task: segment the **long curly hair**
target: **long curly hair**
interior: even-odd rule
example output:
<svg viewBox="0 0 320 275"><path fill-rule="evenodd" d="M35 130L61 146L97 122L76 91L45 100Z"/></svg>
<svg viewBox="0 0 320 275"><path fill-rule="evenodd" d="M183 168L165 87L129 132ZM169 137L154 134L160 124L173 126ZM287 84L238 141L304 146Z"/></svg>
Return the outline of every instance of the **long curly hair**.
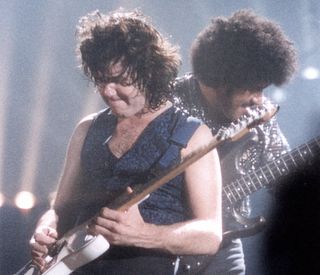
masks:
<svg viewBox="0 0 320 275"><path fill-rule="evenodd" d="M287 82L292 76L296 70L297 65L296 52L292 42L285 35L278 24L255 14L252 10L238 10L229 17L221 17L213 18L208 26L198 34L191 47L191 57L194 75L204 84L210 87L217 88L227 88L237 90L252 90L264 88L272 84L278 86Z"/></svg>
<svg viewBox="0 0 320 275"><path fill-rule="evenodd" d="M79 57L84 74L97 86L112 82L120 83L123 85L134 85L145 93L149 109L156 109L165 102L172 99L172 88L173 82L178 73L181 60L178 47L170 44L167 38L161 35L152 25L147 18L138 10L127 12L120 9L107 14L103 14L98 11L93 12L81 18L80 18L76 34L77 40L77 56ZM111 67L119 62L121 63L122 70L116 77L112 76Z"/></svg>

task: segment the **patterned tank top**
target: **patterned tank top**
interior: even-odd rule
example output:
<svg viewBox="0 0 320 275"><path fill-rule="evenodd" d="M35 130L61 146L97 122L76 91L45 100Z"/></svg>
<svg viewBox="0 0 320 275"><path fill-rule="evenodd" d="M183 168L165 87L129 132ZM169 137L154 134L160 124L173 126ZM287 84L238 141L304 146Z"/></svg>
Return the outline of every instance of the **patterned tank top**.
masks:
<svg viewBox="0 0 320 275"><path fill-rule="evenodd" d="M127 186L143 185L158 175L160 171L180 161L180 150L187 145L188 141L200 124L200 120L189 117L172 107L157 117L146 127L128 152L119 158L113 155L108 146L108 142L116 126L117 118L107 109L99 112L88 131L81 154L83 177L81 191L85 198L82 209L82 220L89 218L99 211L100 207L107 206L118 195L124 191ZM181 174L158 189L139 205L140 212L146 222L157 224L170 224L186 220L190 216L184 196L184 176Z"/></svg>

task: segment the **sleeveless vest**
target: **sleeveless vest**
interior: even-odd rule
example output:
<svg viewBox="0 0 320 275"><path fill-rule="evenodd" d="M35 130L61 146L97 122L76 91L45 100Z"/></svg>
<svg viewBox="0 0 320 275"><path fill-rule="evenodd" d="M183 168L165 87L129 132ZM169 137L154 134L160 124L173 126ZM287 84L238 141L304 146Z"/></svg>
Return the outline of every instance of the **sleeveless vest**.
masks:
<svg viewBox="0 0 320 275"><path fill-rule="evenodd" d="M107 143L116 127L117 119L108 109L101 111L94 120L89 130L83 146L81 157L83 176L81 191L84 196L81 218L80 222L89 218L99 211L100 207L107 206L118 195L124 191L127 186L143 185L158 175L160 171L180 162L180 150L187 145L188 141L200 124L199 120L187 117L172 107L155 118L144 130L130 150L120 158L115 157L110 150ZM182 173L151 194L149 198L138 205L142 216L146 222L157 224L170 224L183 221L189 218L188 210L184 196L184 177Z"/></svg>

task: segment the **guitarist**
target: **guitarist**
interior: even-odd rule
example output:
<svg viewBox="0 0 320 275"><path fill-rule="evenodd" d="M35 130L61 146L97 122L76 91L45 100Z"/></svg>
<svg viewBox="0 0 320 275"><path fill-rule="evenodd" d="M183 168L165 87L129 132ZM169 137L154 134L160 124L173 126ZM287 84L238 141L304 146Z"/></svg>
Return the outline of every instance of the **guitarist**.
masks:
<svg viewBox="0 0 320 275"><path fill-rule="evenodd" d="M43 271L47 267L44 258L48 251L48 247L67 230L93 217L87 231L93 235L101 234L110 243L111 248L99 258L75 271L74 274L175 274L179 269L177 255L188 254L214 254L218 250L222 237L221 196L221 172L217 152L213 150L198 161L187 168L184 173L178 176L151 194L140 203L121 211L111 208L110 204L117 195L125 190L130 193L137 187L158 175L160 171L172 165L201 145L207 144L212 138L211 130L198 120L184 115L174 107L170 101L173 81L176 77L180 60L176 47L171 45L148 21L139 11L129 12L118 10L106 15L97 11L82 17L77 28L78 52L84 73L93 83L108 108L85 118L78 124L70 140L64 168L53 207L40 218L30 243L32 251L33 260Z"/></svg>
<svg viewBox="0 0 320 275"><path fill-rule="evenodd" d="M291 77L296 69L296 53L292 43L284 34L277 24L248 10L239 10L229 17L215 17L194 40L191 50L191 61L193 69L193 73L177 79L175 86L176 102L178 106L188 114L202 119L215 133L221 126L226 125L247 111L246 107L263 104L267 100L263 93L264 89L273 84L278 86L287 82ZM280 130L274 117L268 122L255 128L253 132L238 142L223 144L218 150L221 161L223 184L229 184L239 174L243 175L262 165L267 161L279 156L289 149L287 142ZM213 257L212 263L206 274L245 274L245 268L244 255L240 239L234 239L226 245ZM248 198L238 206L239 213L246 217L251 213ZM224 231L227 230L232 219L226 216L223 221Z"/></svg>

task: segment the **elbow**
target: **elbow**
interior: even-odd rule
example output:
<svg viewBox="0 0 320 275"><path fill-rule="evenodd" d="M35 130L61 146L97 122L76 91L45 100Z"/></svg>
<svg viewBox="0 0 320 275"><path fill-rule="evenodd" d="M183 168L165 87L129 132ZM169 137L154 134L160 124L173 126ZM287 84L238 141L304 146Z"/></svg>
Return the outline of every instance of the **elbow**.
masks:
<svg viewBox="0 0 320 275"><path fill-rule="evenodd" d="M212 255L217 253L221 245L223 236L222 235L222 226L220 226L220 223L217 223L213 220L209 220L211 221L207 221L206 233L204 234L202 239L201 242L202 243L201 248L203 249L200 254L208 254Z"/></svg>
<svg viewBox="0 0 320 275"><path fill-rule="evenodd" d="M210 242L207 243L211 244L207 246L208 251L206 251L206 255L207 254L213 255L217 253L219 249L222 242L222 234L220 233L215 232L215 233L211 235Z"/></svg>
<svg viewBox="0 0 320 275"><path fill-rule="evenodd" d="M222 243L222 234L217 235L215 236L215 240L213 245L212 250L210 254L216 254L218 251Z"/></svg>
<svg viewBox="0 0 320 275"><path fill-rule="evenodd" d="M211 225L207 242L207 249L206 254L208 254L212 255L217 253L222 243L223 238L222 229L222 225L213 221L212 221Z"/></svg>

